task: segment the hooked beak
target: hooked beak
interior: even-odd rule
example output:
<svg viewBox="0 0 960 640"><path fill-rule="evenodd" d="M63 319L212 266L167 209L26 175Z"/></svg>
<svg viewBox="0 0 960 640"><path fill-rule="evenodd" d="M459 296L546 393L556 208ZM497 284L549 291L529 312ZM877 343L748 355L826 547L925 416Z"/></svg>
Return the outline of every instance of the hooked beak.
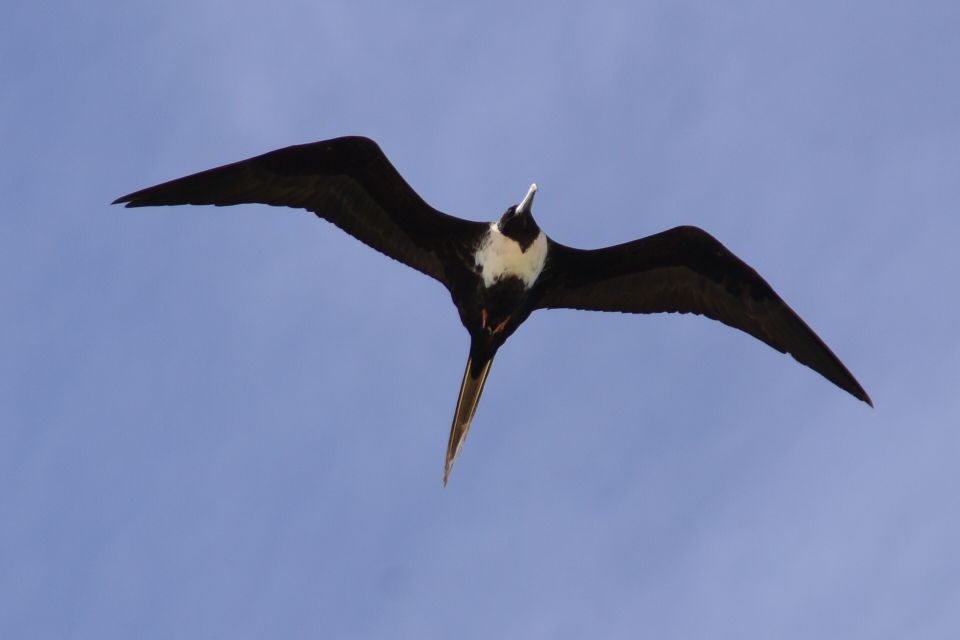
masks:
<svg viewBox="0 0 960 640"><path fill-rule="evenodd" d="M533 200L538 188L535 182L530 187L526 195L517 207L516 212L518 214L528 213L532 206Z"/></svg>

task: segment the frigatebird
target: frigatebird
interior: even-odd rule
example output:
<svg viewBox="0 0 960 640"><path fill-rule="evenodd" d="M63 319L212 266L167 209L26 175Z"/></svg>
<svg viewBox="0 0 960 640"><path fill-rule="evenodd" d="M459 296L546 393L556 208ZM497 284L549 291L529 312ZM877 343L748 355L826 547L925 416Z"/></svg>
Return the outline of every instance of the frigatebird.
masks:
<svg viewBox="0 0 960 640"><path fill-rule="evenodd" d="M593 250L574 249L554 241L541 231L531 212L537 186L533 183L520 203L507 209L496 222L469 221L440 212L426 203L402 177L372 139L353 136L288 147L150 187L118 198L113 204L124 203L129 207L168 205L230 205L256 203L305 209L330 222L370 247L441 282L447 289L472 340L447 446L443 479L444 486L469 429L496 352L534 310L560 308L633 313L675 312L700 314L746 332L821 374L840 388L872 406L869 396L840 360L754 269L747 265L708 233L694 226L681 226L624 244Z"/></svg>

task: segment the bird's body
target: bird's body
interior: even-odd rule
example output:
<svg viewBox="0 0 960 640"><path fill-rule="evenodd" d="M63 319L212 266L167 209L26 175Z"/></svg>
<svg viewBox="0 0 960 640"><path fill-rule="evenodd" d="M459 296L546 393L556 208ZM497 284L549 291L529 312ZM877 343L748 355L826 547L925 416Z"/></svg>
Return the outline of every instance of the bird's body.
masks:
<svg viewBox="0 0 960 640"><path fill-rule="evenodd" d="M438 280L447 288L472 341L452 425L445 463L444 484L465 438L495 354L535 309L564 308L635 313L674 312L701 314L742 330L800 361L859 399L870 403L869 397L841 362L756 272L707 233L694 227L680 227L620 245L594 250L571 249L546 237L532 217L532 204L537 187L533 184L520 204L509 208L497 221L486 223L467 221L432 209L403 179L372 140L359 137L347 137L286 148L135 192L114 201L131 207L156 205L261 203L308 209L379 251Z"/></svg>

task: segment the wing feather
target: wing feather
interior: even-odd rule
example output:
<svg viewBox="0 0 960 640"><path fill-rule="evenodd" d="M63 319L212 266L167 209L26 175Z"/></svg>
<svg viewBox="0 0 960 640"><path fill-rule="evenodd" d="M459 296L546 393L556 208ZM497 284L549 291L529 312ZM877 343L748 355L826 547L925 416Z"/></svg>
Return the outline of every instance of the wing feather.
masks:
<svg viewBox="0 0 960 640"><path fill-rule="evenodd" d="M841 388L872 406L869 396L843 364L803 320L786 304L760 275L705 231L686 225L628 243L596 250L574 249L551 241L537 304L537 308L564 308L635 313L675 312L700 314L746 332L816 371Z"/></svg>
<svg viewBox="0 0 960 640"><path fill-rule="evenodd" d="M256 203L307 209L375 249L436 279L449 287L448 269L460 263L443 257L472 245L485 230L487 225L450 216L431 207L412 189L373 141L362 137L345 137L307 144L296 145L171 181L117 198L114 204L125 203L127 207L188 204L225 206L247 203Z"/></svg>

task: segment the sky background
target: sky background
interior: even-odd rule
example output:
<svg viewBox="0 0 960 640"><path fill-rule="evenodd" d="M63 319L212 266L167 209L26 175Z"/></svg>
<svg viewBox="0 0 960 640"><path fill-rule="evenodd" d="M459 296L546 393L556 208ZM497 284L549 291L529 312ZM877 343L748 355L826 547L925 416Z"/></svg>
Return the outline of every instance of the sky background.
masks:
<svg viewBox="0 0 960 640"><path fill-rule="evenodd" d="M2 639L143 638L956 638L960 628L960 339L957 334L960 212L960 3L949 1L663 1L566 3L163 2L13 2L0 23L0 630ZM376 253L308 213L267 207L122 209L107 203L135 189L284 146L349 134L372 136L418 192L443 211L478 220L494 219L537 181L536 219L555 240L586 248L618 243L685 223L704 227L759 271L837 353L876 401L874 410L745 334L699 317L537 312L500 352L449 488L441 488L443 454L469 341L446 291L437 283Z"/></svg>

